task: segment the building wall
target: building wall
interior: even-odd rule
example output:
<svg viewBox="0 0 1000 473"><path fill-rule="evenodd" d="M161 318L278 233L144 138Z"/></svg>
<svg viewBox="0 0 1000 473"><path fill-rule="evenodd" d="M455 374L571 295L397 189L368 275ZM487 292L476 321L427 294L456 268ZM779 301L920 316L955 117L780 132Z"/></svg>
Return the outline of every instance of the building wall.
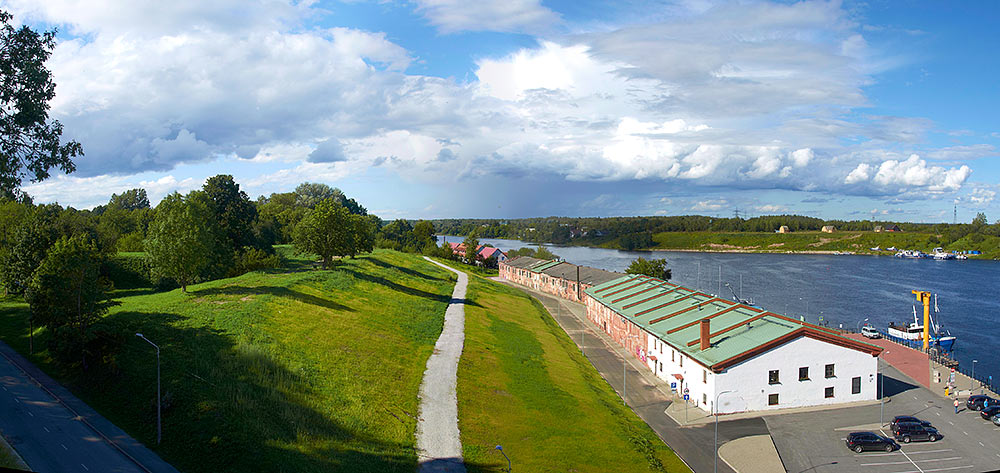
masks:
<svg viewBox="0 0 1000 473"><path fill-rule="evenodd" d="M559 277L555 277L542 273L533 272L526 269L512 267L501 261L498 265L500 278L549 294L568 300L577 302L581 302L578 297L577 284L576 280L571 280ZM585 296L582 292L593 286L585 283L581 283L579 293Z"/></svg>
<svg viewBox="0 0 1000 473"><path fill-rule="evenodd" d="M641 361L648 364L648 358L649 334L630 321L623 321L621 316L606 306L598 302L593 298L585 294L584 296L587 308L587 317L610 336L615 342L624 347L625 351Z"/></svg>
<svg viewBox="0 0 1000 473"><path fill-rule="evenodd" d="M733 389L736 393L726 394L720 399L720 413L727 413L832 404L877 399L877 358L862 352L806 337L802 337L730 367L717 375L716 387L720 391ZM852 381L854 377L861 377L861 394L852 394ZM809 381L799 381L799 367L809 367ZM769 370L779 370L779 384L769 384ZM825 364L835 364L835 377L825 378ZM769 394L778 394L778 404L774 406L767 405ZM834 398L825 398L826 387L834 387Z"/></svg>
<svg viewBox="0 0 1000 473"><path fill-rule="evenodd" d="M709 412L714 401L713 395L716 375L709 369L650 333L648 340L647 352L651 355L646 364L657 377L669 383L677 383L676 389L679 394L683 394L683 390L687 387L691 405ZM682 379L678 380L675 374L681 375ZM655 362L650 357L655 357Z"/></svg>

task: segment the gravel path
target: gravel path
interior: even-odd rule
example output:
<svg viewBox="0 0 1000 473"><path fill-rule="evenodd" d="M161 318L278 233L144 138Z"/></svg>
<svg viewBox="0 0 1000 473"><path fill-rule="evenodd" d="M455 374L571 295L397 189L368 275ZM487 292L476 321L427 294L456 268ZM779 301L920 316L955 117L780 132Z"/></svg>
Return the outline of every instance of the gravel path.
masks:
<svg viewBox="0 0 1000 473"><path fill-rule="evenodd" d="M443 330L428 361L420 389L420 408L416 432L416 439L421 473L430 472L465 472L458 423L456 386L458 363L464 346L464 306L468 279L467 275L425 257L428 261L456 273L458 278L453 291L452 300L446 310Z"/></svg>

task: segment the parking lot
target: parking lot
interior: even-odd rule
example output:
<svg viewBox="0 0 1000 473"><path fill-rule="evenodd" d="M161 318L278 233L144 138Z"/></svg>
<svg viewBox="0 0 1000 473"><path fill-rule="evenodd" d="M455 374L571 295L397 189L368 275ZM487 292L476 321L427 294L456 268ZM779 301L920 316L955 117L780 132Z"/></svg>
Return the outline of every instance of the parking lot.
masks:
<svg viewBox="0 0 1000 473"><path fill-rule="evenodd" d="M846 448L845 439L851 431L872 431L885 436L891 436L888 426L880 428L880 405L770 416L764 418L786 469L790 472L862 472L885 473L982 472L1000 469L1000 428L981 418L978 412L963 410L956 415L950 401L912 383L892 368L885 368L885 388L889 401L884 404L883 420L886 424L896 415L912 415L932 423L944 437L936 442L915 442L901 445L901 449L890 453L872 451L858 454Z"/></svg>

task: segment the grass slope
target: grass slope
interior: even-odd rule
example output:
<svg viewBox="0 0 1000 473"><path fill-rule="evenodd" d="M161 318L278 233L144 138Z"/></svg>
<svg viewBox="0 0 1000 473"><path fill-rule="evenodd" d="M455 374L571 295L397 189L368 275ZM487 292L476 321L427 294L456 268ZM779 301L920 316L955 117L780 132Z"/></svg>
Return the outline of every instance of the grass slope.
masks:
<svg viewBox="0 0 1000 473"><path fill-rule="evenodd" d="M500 471L508 464L494 448L499 443L513 460L514 471L690 471L641 419L622 405L620 399L556 322L536 300L513 288L472 276L470 280L465 324L466 342L458 373L459 421L465 459L471 472Z"/></svg>
<svg viewBox="0 0 1000 473"><path fill-rule="evenodd" d="M45 351L45 332L36 333L34 362L69 386L81 398L183 471L415 471L414 435L420 379L443 324L443 317L454 283L455 275L426 262L419 256L379 250L372 255L345 261L328 271L314 271L307 260L290 261L297 268L257 273L190 286L189 293L143 290L119 291L118 303L100 324L122 343L116 373L94 370L82 375L53 364ZM27 352L26 305L9 299L0 303L0 337L23 353ZM155 447L155 357L153 349L133 333L140 332L161 346L164 400L163 444Z"/></svg>

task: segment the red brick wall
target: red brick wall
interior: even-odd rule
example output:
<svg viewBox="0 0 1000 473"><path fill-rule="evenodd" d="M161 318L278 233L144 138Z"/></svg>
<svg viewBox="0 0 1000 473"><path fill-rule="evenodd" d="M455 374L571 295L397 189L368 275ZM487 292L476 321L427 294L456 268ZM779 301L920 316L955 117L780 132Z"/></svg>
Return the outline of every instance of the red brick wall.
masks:
<svg viewBox="0 0 1000 473"><path fill-rule="evenodd" d="M627 320L623 322L621 316L589 295L584 294L587 310L587 317L621 346L625 347L628 353L645 363L646 359L645 350L648 346L648 333L644 331L637 325Z"/></svg>

